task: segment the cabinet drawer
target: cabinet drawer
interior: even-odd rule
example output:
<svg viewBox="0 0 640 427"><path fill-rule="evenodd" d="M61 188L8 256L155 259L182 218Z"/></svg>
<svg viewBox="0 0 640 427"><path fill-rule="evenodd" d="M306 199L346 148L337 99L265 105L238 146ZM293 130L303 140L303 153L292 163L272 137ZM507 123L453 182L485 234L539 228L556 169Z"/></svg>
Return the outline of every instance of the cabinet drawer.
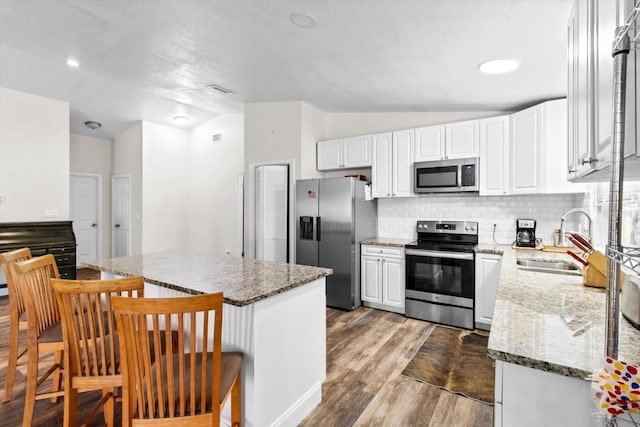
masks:
<svg viewBox="0 0 640 427"><path fill-rule="evenodd" d="M59 275L61 279L74 280L76 279L76 269L75 264L74 266L64 267L62 267L58 268Z"/></svg>
<svg viewBox="0 0 640 427"><path fill-rule="evenodd" d="M75 254L76 250L76 247L56 247L54 248L50 248L48 249L48 253L55 255L60 254Z"/></svg>
<svg viewBox="0 0 640 427"><path fill-rule="evenodd" d="M404 248L386 246L382 246L362 245L362 255L380 255L388 257L404 258Z"/></svg>
<svg viewBox="0 0 640 427"><path fill-rule="evenodd" d="M59 266L57 267L68 266L74 266L75 269L76 261L76 255L74 254L53 254L57 265Z"/></svg>

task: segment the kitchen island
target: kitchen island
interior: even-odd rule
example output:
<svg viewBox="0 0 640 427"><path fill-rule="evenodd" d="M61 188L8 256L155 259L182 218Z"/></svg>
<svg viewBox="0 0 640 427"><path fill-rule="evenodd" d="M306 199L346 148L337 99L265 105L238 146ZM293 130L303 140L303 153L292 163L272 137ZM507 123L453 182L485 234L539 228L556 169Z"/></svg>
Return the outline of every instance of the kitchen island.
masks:
<svg viewBox="0 0 640 427"><path fill-rule="evenodd" d="M145 297L171 297L224 291L222 351L242 351L244 355L243 376L243 414L244 426L295 426L322 400L322 385L326 376L326 335L325 278L333 272L329 269L225 256L177 253L156 253L83 263L87 267L101 271L102 278L139 275L145 278Z"/></svg>
<svg viewBox="0 0 640 427"><path fill-rule="evenodd" d="M568 255L530 250L515 250L508 246L479 245L477 252L502 254L503 260L488 347L489 355L496 360L496 388L494 425L499 426L532 426L547 425L570 426L601 426L593 399L592 383L586 379L602 368L605 354L605 289L586 287L582 284L582 276L529 271L518 268L517 259L558 260L572 262ZM636 365L640 364L640 332L621 316L619 340L619 360Z"/></svg>

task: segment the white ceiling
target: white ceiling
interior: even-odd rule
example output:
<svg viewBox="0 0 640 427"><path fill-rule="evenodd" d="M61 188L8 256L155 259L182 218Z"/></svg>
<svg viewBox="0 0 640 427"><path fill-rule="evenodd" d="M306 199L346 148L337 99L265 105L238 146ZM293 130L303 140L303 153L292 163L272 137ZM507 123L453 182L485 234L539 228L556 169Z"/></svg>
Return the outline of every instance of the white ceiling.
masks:
<svg viewBox="0 0 640 427"><path fill-rule="evenodd" d="M127 0L0 0L0 86L71 102L71 132L110 139L139 119L176 126L171 117L184 114L192 118L183 128L190 129L222 113L242 111L245 102L302 100L326 112L389 112L515 110L541 100L566 96L566 26L571 8L571 0L286 0ZM514 58L522 62L518 71L507 75L483 75L476 70L479 63L493 58ZM296 26L289 20L291 13L306 13L316 18L317 26L307 30ZM205 87L214 83L235 92L225 96ZM91 131L82 124L88 119L103 123L101 130ZM64 63L69 56L77 59L82 67L73 70Z"/></svg>

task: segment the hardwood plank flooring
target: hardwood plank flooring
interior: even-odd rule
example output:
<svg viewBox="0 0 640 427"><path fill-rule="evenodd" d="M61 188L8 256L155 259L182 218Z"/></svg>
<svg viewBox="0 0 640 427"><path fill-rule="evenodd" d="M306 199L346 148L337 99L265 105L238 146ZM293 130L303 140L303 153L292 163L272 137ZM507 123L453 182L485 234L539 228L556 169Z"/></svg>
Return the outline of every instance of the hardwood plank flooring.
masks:
<svg viewBox="0 0 640 427"><path fill-rule="evenodd" d="M392 313L366 308L348 312L327 308L327 378L323 386L323 401L300 425L306 426L433 426L488 427L492 425L493 407L402 376L401 372L432 331L435 325ZM0 425L13 426L21 424L24 405L24 392L26 369L26 357L19 361L12 401L0 404ZM4 391L8 351L8 298L0 298L0 393ZM34 425L62 426L63 406L61 398L58 403L53 404L48 400L36 401ZM79 408L81 417L89 412L93 403L99 399L99 392L81 394ZM99 278L93 270L79 269L78 278L86 279ZM95 426L105 425L100 413L90 425ZM116 423L120 422L118 410Z"/></svg>

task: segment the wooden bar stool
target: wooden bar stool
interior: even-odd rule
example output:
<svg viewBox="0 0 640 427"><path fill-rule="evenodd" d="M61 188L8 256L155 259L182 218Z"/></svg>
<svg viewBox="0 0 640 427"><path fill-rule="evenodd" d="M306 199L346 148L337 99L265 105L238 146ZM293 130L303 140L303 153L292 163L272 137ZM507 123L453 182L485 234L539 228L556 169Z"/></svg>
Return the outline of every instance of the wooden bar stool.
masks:
<svg viewBox="0 0 640 427"><path fill-rule="evenodd" d="M51 284L54 290L61 315L63 330L65 356L64 361L64 427L72 427L77 426L78 392L102 390L102 398L81 425L88 425L103 406L106 425L113 426L115 410L116 388L123 386L120 372L119 347L111 303L112 296L143 297L144 287L143 277L135 277L106 280L68 280L52 279ZM124 420L128 420L129 416L125 405L122 416Z"/></svg>
<svg viewBox="0 0 640 427"><path fill-rule="evenodd" d="M166 425L219 426L221 409L229 397L231 398L231 421L233 426L239 426L241 414L241 369L243 358L242 353L221 353L222 317L223 293L173 298L141 298L129 299L113 296L112 303L117 323L122 359L121 364L123 379L123 407L128 405L132 426ZM164 356L157 350L162 336L169 337L172 327L178 330L178 349L168 349ZM155 353L155 361L150 357Z"/></svg>
<svg viewBox="0 0 640 427"><path fill-rule="evenodd" d="M63 393L61 389L61 383L63 351L64 347L58 306L49 280L59 278L58 270L53 255L48 254L43 256L16 263L14 267L25 306L27 317L27 374L23 426L31 426L33 418L33 413L36 400L50 398L54 403ZM54 364L42 376L38 377L39 354L46 352L55 352ZM48 377L52 377L53 384L50 392L37 393L38 388Z"/></svg>
<svg viewBox="0 0 640 427"><path fill-rule="evenodd" d="M22 248L0 254L0 264L4 273L7 284L9 295L9 352L3 402L11 401L17 364L18 359L24 355L27 351L27 347L21 350L19 347L19 331L27 329L26 310L14 269L15 263L33 258L29 248Z"/></svg>

